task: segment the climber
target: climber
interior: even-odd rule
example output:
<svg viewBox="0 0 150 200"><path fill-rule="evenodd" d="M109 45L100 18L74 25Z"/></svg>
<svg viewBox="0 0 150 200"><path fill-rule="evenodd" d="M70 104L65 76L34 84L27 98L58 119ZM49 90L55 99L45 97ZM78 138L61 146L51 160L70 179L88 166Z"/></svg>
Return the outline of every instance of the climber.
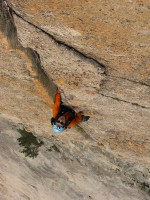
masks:
<svg viewBox="0 0 150 200"><path fill-rule="evenodd" d="M72 108L68 106L62 105L61 98L60 90L58 88L55 96L55 100L53 108L53 117L51 119L51 123L53 127L53 131L57 134L61 134L65 129L70 128L79 123L82 121L88 121L89 117L90 116L86 116L82 115L80 109L76 107L74 108Z"/></svg>

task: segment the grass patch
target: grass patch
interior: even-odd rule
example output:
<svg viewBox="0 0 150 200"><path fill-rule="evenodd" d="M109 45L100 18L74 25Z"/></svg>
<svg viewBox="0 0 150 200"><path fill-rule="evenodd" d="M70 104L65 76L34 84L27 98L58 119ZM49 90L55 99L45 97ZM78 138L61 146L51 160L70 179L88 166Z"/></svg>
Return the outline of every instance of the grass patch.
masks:
<svg viewBox="0 0 150 200"><path fill-rule="evenodd" d="M24 129L23 130L19 129L18 131L21 135L21 137L17 139L19 143L20 146L24 147L22 151L20 152L23 153L24 153L26 157L30 157L33 158L37 157L39 149L39 147L43 145L44 144L43 141L38 141L36 137L34 136L32 132L29 132Z"/></svg>

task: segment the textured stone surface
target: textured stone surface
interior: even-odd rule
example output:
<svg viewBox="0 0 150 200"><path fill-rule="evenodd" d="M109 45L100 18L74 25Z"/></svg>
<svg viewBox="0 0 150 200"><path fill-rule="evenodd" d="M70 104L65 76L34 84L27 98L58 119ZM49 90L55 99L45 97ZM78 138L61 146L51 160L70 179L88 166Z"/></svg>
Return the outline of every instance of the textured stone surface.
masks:
<svg viewBox="0 0 150 200"><path fill-rule="evenodd" d="M137 21L127 20L133 15L128 11L124 20L125 15L124 8L131 6L131 2L111 4L87 1L69 4L65 2L39 1L8 1L16 13L12 12L16 30L7 11L1 8L0 17L0 55L1 59L0 66L0 92L1 96L0 107L0 132L3 139L0 146L2 154L0 161L5 164L0 166L1 172L1 187L0 192L2 199L35 199L35 194L39 199L126 199L140 199L147 200L146 192L139 191L142 188L149 191L150 171L150 161L149 157L150 149L150 142L149 135L150 125L149 121L150 115L149 71L148 62L149 43L148 32L146 32L143 40L147 40L146 46L141 45L140 27L145 26L143 30L147 31L149 25L146 21L148 14L147 9L143 18L136 18ZM57 85L63 90L62 99L65 103L74 106L80 106L84 112L90 116L90 120L82 123L78 126L66 131L62 136L54 137L50 124L52 113L53 98L56 90ZM43 140L44 144L40 149L39 155L36 159L25 158L23 154L19 152L20 148L17 142L19 128L24 128L32 132ZM133 9L135 16L144 8L148 9L147 3L132 2ZM137 33L136 42L140 47L131 46L132 39L129 29L127 34L127 26L134 28ZM57 146L52 151L46 152L53 145ZM8 148L4 147L4 142L8 143ZM6 166L8 158L11 165ZM17 184L10 185L14 179ZM127 55L122 56L123 50ZM104 68L100 63L106 64ZM84 12L80 11L81 6Z"/></svg>
<svg viewBox="0 0 150 200"><path fill-rule="evenodd" d="M113 179L109 177L101 178L93 173L92 171L75 160L64 157L62 153L57 152L53 151L48 151L51 145L50 141L44 140L46 146L41 147L39 155L36 159L29 158L25 158L23 154L19 152L20 148L17 142L16 142L19 135L18 131L15 128L17 122L16 118L10 117L10 115L4 115L0 114L0 132L1 136L0 145L0 152L1 150L0 158L1 162L0 169L0 196L1 200L17 200L21 199L26 200L33 199L42 200L40 199L49 200L60 200L64 199L68 200L73 199L97 199L95 200L104 199L117 200L121 199L128 200L132 198L134 200L144 200L145 198L143 194L135 189L132 189L122 184L119 179L113 177ZM76 153L79 152L76 147L72 146L72 150ZM84 152L90 154L90 150ZM62 152L66 150L62 148ZM116 183L114 186L114 180ZM20 128L22 126L20 123Z"/></svg>
<svg viewBox="0 0 150 200"><path fill-rule="evenodd" d="M125 80L110 78L105 75L100 73L99 68L96 63L91 63L88 59L62 45L58 44L50 37L41 31L14 15L19 40L24 47L29 47L35 50L39 54L42 66L47 74L53 81L57 85L65 91L62 93L63 101L71 105L79 106L89 114L90 114L91 118L88 123L84 124L82 126L91 137L97 142L101 142L109 148L112 146L112 150L116 151L127 159L132 161L132 157L137 157L137 161L142 159L144 163L149 163L149 144L146 142L149 141L149 134L150 126L149 122L150 112L150 106L149 102L150 96L148 92L149 90L149 86L143 85ZM114 146L118 141L117 135L121 135L121 139L116 149ZM120 152L120 147L122 150L122 143L124 143L126 152ZM114 139L109 140L110 134L113 134ZM139 159L139 153L142 153L143 157ZM132 156L129 156L128 151L132 153Z"/></svg>
<svg viewBox="0 0 150 200"><path fill-rule="evenodd" d="M52 105L52 99L50 99L47 93L43 88L38 80L34 79L31 75L33 75L31 69L31 62L27 56L23 52L19 51L15 51L11 49L6 40L1 34L1 38L0 55L3 62L0 63L0 79L1 97L0 108L1 112L16 116L21 119L23 123L28 124L32 124L39 129L41 124L45 124L45 130L48 134L50 130L49 125L49 118L48 120L50 114L48 109L50 104ZM44 104L43 110L36 108L40 108ZM41 130L38 131L41 132ZM30 118L30 123L29 121Z"/></svg>
<svg viewBox="0 0 150 200"><path fill-rule="evenodd" d="M70 2L66 0L64 1L57 1L47 0L43 1L39 0L29 0L25 1L19 0L11 0L10 3L21 16L32 23L36 25L60 40L72 46L87 55L106 65L107 67L107 73L114 76L125 78L150 85L150 60L149 56L150 52L150 9L148 0L144 0L138 1L134 0L128 1L116 1L110 0L106 2L105 0L76 1Z"/></svg>

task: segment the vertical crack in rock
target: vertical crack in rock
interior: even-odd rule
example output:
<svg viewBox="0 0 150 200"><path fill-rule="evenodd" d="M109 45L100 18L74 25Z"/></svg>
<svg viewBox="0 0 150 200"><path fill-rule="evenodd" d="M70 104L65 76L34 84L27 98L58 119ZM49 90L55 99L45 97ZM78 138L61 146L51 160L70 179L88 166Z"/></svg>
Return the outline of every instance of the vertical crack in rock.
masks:
<svg viewBox="0 0 150 200"><path fill-rule="evenodd" d="M100 63L95 59L89 56L88 56L76 49L74 47L67 44L62 41L57 39L52 35L48 33L42 29L32 23L25 19L15 11L13 9L13 12L16 16L20 18L32 26L41 31L50 37L55 41L57 45L61 45L67 48L67 49L72 51L80 57L84 59L86 59L91 63L92 63L97 67L99 68L101 73L104 74L105 74L105 69L107 68L103 65L105 64Z"/></svg>
<svg viewBox="0 0 150 200"><path fill-rule="evenodd" d="M0 13L1 26L1 30L3 33L7 38L10 44L12 48L16 49L16 50L22 57L26 62L27 64L27 68L29 71L30 75L33 79L33 81L37 87L39 91L39 95L41 92L41 96L44 100L44 98L48 99L45 101L49 102L47 101L51 102L51 106L52 104L52 96L53 98L57 87L53 82L49 76L48 78L48 76L41 65L40 60L38 53L30 48L24 48L18 40L16 26L15 27L13 21L12 23L13 15L11 20L10 15L11 13L11 16L13 12L10 7L8 13L6 9L5 11ZM0 4L1 8L1 10L5 9L2 4ZM48 98L47 93L47 91L49 96ZM9 46L9 44L6 45Z"/></svg>

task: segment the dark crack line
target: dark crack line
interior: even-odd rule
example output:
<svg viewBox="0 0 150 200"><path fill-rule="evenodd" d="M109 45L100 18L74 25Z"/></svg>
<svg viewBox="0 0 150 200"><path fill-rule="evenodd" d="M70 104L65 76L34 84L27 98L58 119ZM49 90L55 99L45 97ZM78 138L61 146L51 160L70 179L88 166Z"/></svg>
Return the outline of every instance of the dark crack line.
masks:
<svg viewBox="0 0 150 200"><path fill-rule="evenodd" d="M13 11L16 15L16 16L20 18L27 23L36 28L50 37L58 44L64 46L68 49L73 51L79 55L87 59L89 59L96 63L96 64L100 65L100 68L102 65L104 70L105 68L105 66L92 58L88 57L79 51L75 49L71 46L68 45L61 41L56 39L53 35L51 35L42 29L38 27L30 22L26 20L21 16L19 15L14 11ZM150 109L150 107L143 106L136 103L129 102L115 97L105 95L101 93L98 94L101 94L103 96L114 99L114 100L119 101L130 104L134 106L140 107L146 109ZM133 81L128 79L114 76L108 75L107 75L105 70L104 73L107 76L112 77L125 80L128 81L138 84L139 84L150 87L150 86L144 83L140 82Z"/></svg>
<svg viewBox="0 0 150 200"><path fill-rule="evenodd" d="M106 66L95 59L84 54L80 51L76 49L72 46L67 44L60 40L55 38L54 36L42 29L34 24L33 24L29 21L25 19L13 10L14 14L18 17L20 18L27 23L39 30L50 37L56 42L54 43L61 45L65 47L69 50L71 50L75 53L79 55L81 57L88 59L89 61L94 63L99 66L102 71L102 75L103 74L109 77L112 77L120 79L127 80L127 81L142 85L149 87L150 87L150 85L146 84L147 83L140 82L125 78L121 77L119 77L107 74L106 71Z"/></svg>
<svg viewBox="0 0 150 200"><path fill-rule="evenodd" d="M65 47L69 50L73 50L71 51L77 54L81 57L88 59L89 61L94 63L99 66L99 67L102 71L102 75L103 73L106 77L109 76L107 77L112 77L125 80L131 82L149 87L150 87L150 85L145 83L136 81L129 79L121 77L119 77L107 74L106 70L106 66L102 63L101 63L95 59L91 57L86 55L73 47L74 46L69 45L58 39L57 39L52 35L36 25L31 23L31 22L25 19L14 10L11 7L11 9L16 16L20 18L27 23L44 33L50 37L56 42L54 43L61 45Z"/></svg>
<svg viewBox="0 0 150 200"><path fill-rule="evenodd" d="M132 82L136 84L144 85L145 86L150 87L150 85L145 83L132 80L125 78L116 76L110 75L107 74L106 76L114 78L121 79L131 82Z"/></svg>
<svg viewBox="0 0 150 200"><path fill-rule="evenodd" d="M96 64L102 71L101 74L105 74L106 68L104 65L93 58L84 54L80 51L76 49L72 46L67 44L60 40L55 38L54 36L42 29L34 24L33 24L29 21L25 19L21 16L15 11L12 8L13 13L18 17L21 18L21 19L35 28L39 30L50 37L57 45L61 45L65 47L69 50L70 50L75 53L79 56L85 59L88 59L90 63Z"/></svg>
<svg viewBox="0 0 150 200"><path fill-rule="evenodd" d="M102 93L99 93L100 95L105 97L110 98L117 101L122 102L133 105L134 106L146 109L150 109L150 107L143 106L136 103L134 103L120 99L116 97L111 97L113 96L106 95Z"/></svg>

